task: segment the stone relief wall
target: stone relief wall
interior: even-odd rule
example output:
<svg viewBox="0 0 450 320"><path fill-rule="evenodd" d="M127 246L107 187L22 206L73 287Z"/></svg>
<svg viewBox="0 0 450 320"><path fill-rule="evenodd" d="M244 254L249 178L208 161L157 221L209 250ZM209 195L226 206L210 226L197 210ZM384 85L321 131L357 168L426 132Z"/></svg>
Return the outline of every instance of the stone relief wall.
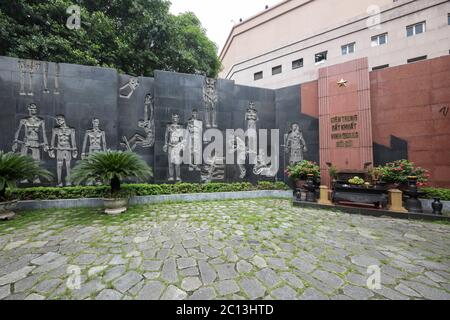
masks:
<svg viewBox="0 0 450 320"><path fill-rule="evenodd" d="M224 149L210 153L203 164L201 154L211 141L223 138L216 134L204 134L210 128L225 133L226 129L248 129L255 134L250 134L247 143L258 140L256 129L280 129L280 145L290 136L289 155L314 160L318 157L318 151L314 145L318 139L318 131L309 132L314 121L300 113L300 86L277 90L272 90L235 85L233 81L218 79L209 79L202 76L156 71L154 78L120 75L113 69L24 60L0 56L0 150L17 152L30 155L55 174L51 185L70 186L70 171L76 162L96 152L108 150L126 150L138 153L153 167L155 176L151 182L204 182L219 181L224 182L284 179L283 170L288 163L283 145L280 149L279 170L275 172L271 171L271 157L260 150L255 155L256 165L248 165L250 153L243 140L234 141L235 165L225 165L225 146L230 141L223 141ZM22 181L23 185L40 185L41 181ZM189 155L182 164L186 151ZM237 164L238 157L243 163ZM291 128L299 128L291 132Z"/></svg>

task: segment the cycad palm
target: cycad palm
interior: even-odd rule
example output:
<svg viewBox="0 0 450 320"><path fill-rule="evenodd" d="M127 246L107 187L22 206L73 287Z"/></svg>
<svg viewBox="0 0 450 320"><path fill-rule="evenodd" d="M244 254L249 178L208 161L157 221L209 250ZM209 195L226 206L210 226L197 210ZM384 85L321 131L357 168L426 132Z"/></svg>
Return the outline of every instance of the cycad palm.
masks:
<svg viewBox="0 0 450 320"><path fill-rule="evenodd" d="M52 176L50 172L40 166L39 162L28 156L17 154L11 152L7 153L0 151L0 201L5 199L6 192L6 188L13 188L16 186L16 182L20 180L32 180L38 177L48 180L50 180Z"/></svg>
<svg viewBox="0 0 450 320"><path fill-rule="evenodd" d="M79 162L72 171L72 175L71 179L75 184L79 184L99 180L110 183L111 189L111 194L116 195L120 190L121 181L128 178L134 178L141 181L144 181L152 176L152 170L142 158L136 154L131 152L111 151L107 151L105 152L98 152Z"/></svg>

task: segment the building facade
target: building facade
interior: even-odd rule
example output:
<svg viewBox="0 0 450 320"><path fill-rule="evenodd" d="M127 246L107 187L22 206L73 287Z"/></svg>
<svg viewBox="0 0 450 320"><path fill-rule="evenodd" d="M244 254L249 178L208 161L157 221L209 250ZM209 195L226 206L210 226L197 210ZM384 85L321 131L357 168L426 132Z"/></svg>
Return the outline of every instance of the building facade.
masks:
<svg viewBox="0 0 450 320"><path fill-rule="evenodd" d="M220 55L223 67L220 77L233 80L238 84L275 89L319 79L319 68L330 66L365 57L368 58L369 70L398 66L422 60L435 58L450 54L450 1L444 0L287 0L234 26Z"/></svg>

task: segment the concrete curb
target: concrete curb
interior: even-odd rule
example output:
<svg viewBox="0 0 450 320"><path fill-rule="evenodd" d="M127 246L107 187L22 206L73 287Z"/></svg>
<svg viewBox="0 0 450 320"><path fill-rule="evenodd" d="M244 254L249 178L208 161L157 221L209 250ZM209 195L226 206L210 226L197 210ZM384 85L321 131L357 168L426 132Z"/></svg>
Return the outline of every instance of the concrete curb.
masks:
<svg viewBox="0 0 450 320"><path fill-rule="evenodd" d="M134 197L130 199L130 205L138 205L167 202L185 202L204 201L223 200L248 199L272 197L292 199L292 191L272 190L262 190L258 191L232 192L203 193L187 194L158 195L152 196L144 196ZM103 200L98 198L84 198L82 199L43 200L20 201L17 206L17 210L59 209L80 208L99 207L103 207Z"/></svg>
<svg viewBox="0 0 450 320"><path fill-rule="evenodd" d="M431 199L420 199L423 209L427 211L432 211L432 203L435 201ZM439 201L443 204L443 211L445 211L450 212L450 201L441 201L443 200Z"/></svg>

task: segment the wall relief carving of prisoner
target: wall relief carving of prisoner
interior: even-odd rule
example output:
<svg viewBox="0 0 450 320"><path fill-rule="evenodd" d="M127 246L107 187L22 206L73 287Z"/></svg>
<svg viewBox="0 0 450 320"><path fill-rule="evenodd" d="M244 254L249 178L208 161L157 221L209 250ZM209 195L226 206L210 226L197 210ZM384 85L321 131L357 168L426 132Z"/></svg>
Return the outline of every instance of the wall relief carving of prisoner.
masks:
<svg viewBox="0 0 450 320"><path fill-rule="evenodd" d="M22 95L27 95L32 96L34 95L33 86L33 77L34 73L38 71L40 67L41 63L37 61L31 60L19 60L18 62L18 66L20 71L19 75L20 79L20 90L19 94ZM28 74L27 80L28 78L28 92L25 91L25 84L26 80L25 79Z"/></svg>
<svg viewBox="0 0 450 320"><path fill-rule="evenodd" d="M289 165L293 165L304 160L304 152L307 152L306 142L304 140L302 132L298 123L293 123L289 132L286 137L285 146L285 151L288 155L288 161Z"/></svg>
<svg viewBox="0 0 450 320"><path fill-rule="evenodd" d="M217 107L218 99L216 87L217 82L215 79L207 78L206 77L203 89L203 97L205 109L205 122L206 128L218 128L217 121Z"/></svg>
<svg viewBox="0 0 450 320"><path fill-rule="evenodd" d="M193 109L192 113L187 125L188 140L189 162L189 171L201 171L200 165L202 161L202 152L203 130L203 122L198 119L198 111L195 109Z"/></svg>
<svg viewBox="0 0 450 320"><path fill-rule="evenodd" d="M168 181L181 181L180 171L180 167L182 163L183 159L182 154L186 145L186 137L185 130L179 123L180 117L176 112L172 116L172 122L168 124L165 132L165 144L163 147L164 152L168 153L168 172L169 174Z"/></svg>
<svg viewBox="0 0 450 320"><path fill-rule="evenodd" d="M37 116L38 110L36 104L32 103L28 105L29 116L20 120L19 126L15 134L12 149L13 153L17 151L20 144L20 153L23 155L31 155L32 158L37 161L41 161L41 148L46 153L49 149L44 120ZM37 177L33 183L40 183L40 181ZM22 130L24 131L23 138L20 138Z"/></svg>
<svg viewBox="0 0 450 320"><path fill-rule="evenodd" d="M133 95L134 91L138 88L140 84L138 78L132 77L130 77L129 81L119 89L119 96L122 98L128 99Z"/></svg>
<svg viewBox="0 0 450 320"><path fill-rule="evenodd" d="M155 140L155 133L154 110L154 100L152 94L147 94L145 98L144 109L144 120L140 120L138 123L138 127L143 129L146 135L144 136L138 133L134 135L129 139L125 136L122 137L123 143L122 141L121 145L125 146L127 150L132 151L138 146L145 148L150 148L154 146Z"/></svg>
<svg viewBox="0 0 450 320"><path fill-rule="evenodd" d="M256 175L264 176L269 177L274 177L277 173L272 167L272 161L271 157L268 157L263 149L260 149L257 158L257 162L253 169L253 173Z"/></svg>
<svg viewBox="0 0 450 320"><path fill-rule="evenodd" d="M83 142L81 158L84 159L90 155L97 152L103 151L107 151L106 140L106 136L105 131L101 130L99 126L101 122L96 117L92 121L92 129L87 130L85 133Z"/></svg>
<svg viewBox="0 0 450 320"><path fill-rule="evenodd" d="M212 181L219 181L225 179L225 157L219 157L214 154L209 156L208 156L203 165L201 169L201 181L204 183L208 183Z"/></svg>
<svg viewBox="0 0 450 320"><path fill-rule="evenodd" d="M62 175L63 166L65 165L66 171L66 176L65 181L66 186L71 186L70 177L71 163L72 159L77 159L78 154L75 137L75 129L71 128L66 124L65 117L62 115L56 115L56 125L52 131L51 147L50 145L49 155L52 159L56 157L57 163L57 172L58 186L63 186Z"/></svg>
<svg viewBox="0 0 450 320"><path fill-rule="evenodd" d="M242 179L246 176L247 171L246 169L246 165L245 165L248 152L248 148L246 147L245 142L239 135L235 135L233 132L230 136L230 140L228 142L228 147L232 154L233 153L237 153L237 165L240 173L239 178Z"/></svg>

